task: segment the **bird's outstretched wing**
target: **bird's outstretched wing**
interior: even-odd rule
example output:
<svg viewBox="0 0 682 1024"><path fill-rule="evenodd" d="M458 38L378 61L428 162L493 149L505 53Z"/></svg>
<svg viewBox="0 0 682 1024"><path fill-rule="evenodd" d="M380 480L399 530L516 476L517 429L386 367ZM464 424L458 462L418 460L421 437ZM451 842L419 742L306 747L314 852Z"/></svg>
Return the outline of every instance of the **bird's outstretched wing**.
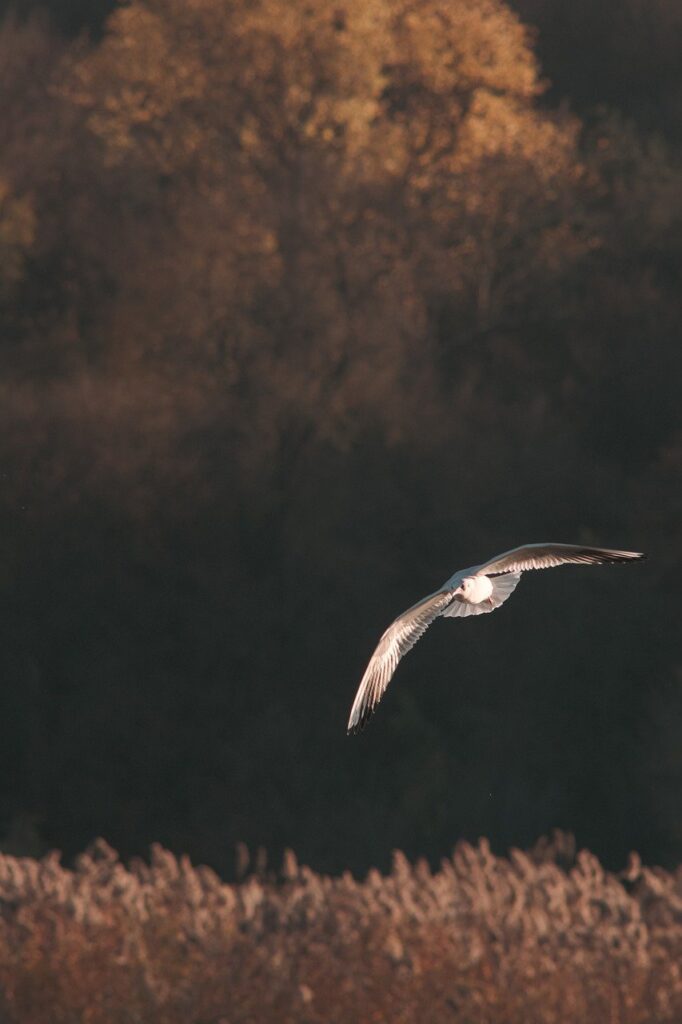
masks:
<svg viewBox="0 0 682 1024"><path fill-rule="evenodd" d="M351 709L348 725L348 732L356 732L364 726L379 702L402 657L411 649L430 625L452 601L452 591L441 590L425 598L397 618L383 634L364 673Z"/></svg>
<svg viewBox="0 0 682 1024"><path fill-rule="evenodd" d="M499 555L477 568L476 575L494 575L499 573L522 572L529 570L549 568L563 564L597 564L627 562L639 560L645 557L644 553L567 544L542 543L521 546Z"/></svg>

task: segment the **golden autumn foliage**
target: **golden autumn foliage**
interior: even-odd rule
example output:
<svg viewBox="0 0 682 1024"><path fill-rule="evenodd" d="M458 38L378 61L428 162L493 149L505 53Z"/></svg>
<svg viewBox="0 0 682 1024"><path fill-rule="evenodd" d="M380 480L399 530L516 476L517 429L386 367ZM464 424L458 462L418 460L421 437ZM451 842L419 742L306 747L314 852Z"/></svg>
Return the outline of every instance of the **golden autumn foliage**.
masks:
<svg viewBox="0 0 682 1024"><path fill-rule="evenodd" d="M0 180L0 264L2 268L0 280L0 289L6 290L22 277L26 258L35 235L35 223L32 207L27 199L11 195L9 187Z"/></svg>
<svg viewBox="0 0 682 1024"><path fill-rule="evenodd" d="M407 421L417 415L431 433L437 429L437 387L428 351L417 356L427 332L430 309L445 293L461 305L472 328L490 327L520 301L534 272L552 275L583 253L591 241L570 222L583 172L576 151L576 122L540 114L534 106L541 82L525 29L502 3L374 3L293 5L286 3L134 2L113 13L101 46L71 60L60 94L84 113L87 129L103 143L102 159L112 174L138 174L145 215L159 225L149 234L134 215L108 328L117 342L107 348L137 362L169 353L186 366L209 359L236 407L247 383L258 438L266 442L270 424L302 415L315 418L318 436L346 445L369 408L392 438L404 437ZM277 379L275 394L259 383ZM409 391L399 382L410 373Z"/></svg>
<svg viewBox="0 0 682 1024"><path fill-rule="evenodd" d="M525 29L504 4L489 0L474 5L426 0L418 4L386 2L336 4L325 0L304 7L278 1L222 3L211 0L189 4L165 0L141 0L122 7L111 17L105 42L77 68L78 100L91 109L91 126L105 138L112 154L141 149L162 167L172 152L179 161L210 155L210 140L254 159L298 154L302 145L340 153L354 174L353 158L368 159L373 150L381 149L372 171L404 172L408 155L418 153L424 166L438 154L449 152L452 169L484 153L523 145L526 106L540 91L538 72ZM499 126L500 138L465 142L459 155L456 128L484 115L485 104L495 97L506 106L507 121Z"/></svg>

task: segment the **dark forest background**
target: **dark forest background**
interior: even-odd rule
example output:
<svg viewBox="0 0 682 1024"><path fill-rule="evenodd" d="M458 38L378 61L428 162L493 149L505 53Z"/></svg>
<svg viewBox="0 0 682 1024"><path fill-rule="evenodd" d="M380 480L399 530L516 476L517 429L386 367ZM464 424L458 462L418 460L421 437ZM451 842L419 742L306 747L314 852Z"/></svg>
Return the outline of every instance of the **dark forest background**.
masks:
<svg viewBox="0 0 682 1024"><path fill-rule="evenodd" d="M0 26L0 829L6 850L32 854L54 845L70 854L101 834L126 856L156 841L229 872L237 841L278 853L286 844L321 871L386 864L391 848L438 858L461 836L524 846L553 826L570 829L608 863L621 865L629 848L666 864L682 860L682 699L679 649L682 176L680 162L682 15L676 0L520 0L514 10L494 0L353 0L292 5L290 0L138 0L121 5L61 1L47 9L5 7ZM403 666L366 733L345 737L348 709L373 644L392 618L459 568L531 539L581 542L648 550L646 565L530 574L501 613L478 620L437 623Z"/></svg>

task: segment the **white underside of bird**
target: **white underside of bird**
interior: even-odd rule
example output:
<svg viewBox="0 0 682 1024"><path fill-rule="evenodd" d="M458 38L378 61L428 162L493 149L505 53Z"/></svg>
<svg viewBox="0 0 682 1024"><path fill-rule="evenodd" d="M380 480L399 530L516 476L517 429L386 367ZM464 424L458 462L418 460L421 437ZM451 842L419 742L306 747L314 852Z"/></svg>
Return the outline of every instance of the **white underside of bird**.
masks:
<svg viewBox="0 0 682 1024"><path fill-rule="evenodd" d="M516 587L523 572L566 564L597 564L630 562L645 558L644 553L576 545L543 543L522 546L499 555L485 563L454 573L440 589L423 599L399 616L382 635L363 676L350 712L347 731L354 732L363 727L378 704L401 659L414 645L437 617L461 617L491 612L505 602Z"/></svg>

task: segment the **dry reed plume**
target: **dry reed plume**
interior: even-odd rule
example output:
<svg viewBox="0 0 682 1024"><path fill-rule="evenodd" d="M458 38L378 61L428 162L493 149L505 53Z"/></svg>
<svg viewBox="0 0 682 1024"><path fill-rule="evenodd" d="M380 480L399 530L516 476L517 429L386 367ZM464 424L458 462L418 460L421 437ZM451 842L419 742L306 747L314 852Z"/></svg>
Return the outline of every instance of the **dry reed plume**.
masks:
<svg viewBox="0 0 682 1024"><path fill-rule="evenodd" d="M423 861L413 865L399 852L387 877L372 869L364 881L317 875L287 853L279 876L252 875L239 884L224 884L210 868L195 866L156 845L149 865L136 859L126 868L104 840L97 840L69 871L53 853L40 860L0 856L0 1019L8 1024L111 1024L153 1021L162 1024L318 1024L336 1022L488 1022L492 1024L545 1024L594 1021L622 1024L660 1024L682 1020L682 873L642 867L635 854L621 876L610 873L586 850L575 854L571 837L559 833L525 853L513 849L507 858L494 856L484 839L476 847L462 842L435 873Z"/></svg>

